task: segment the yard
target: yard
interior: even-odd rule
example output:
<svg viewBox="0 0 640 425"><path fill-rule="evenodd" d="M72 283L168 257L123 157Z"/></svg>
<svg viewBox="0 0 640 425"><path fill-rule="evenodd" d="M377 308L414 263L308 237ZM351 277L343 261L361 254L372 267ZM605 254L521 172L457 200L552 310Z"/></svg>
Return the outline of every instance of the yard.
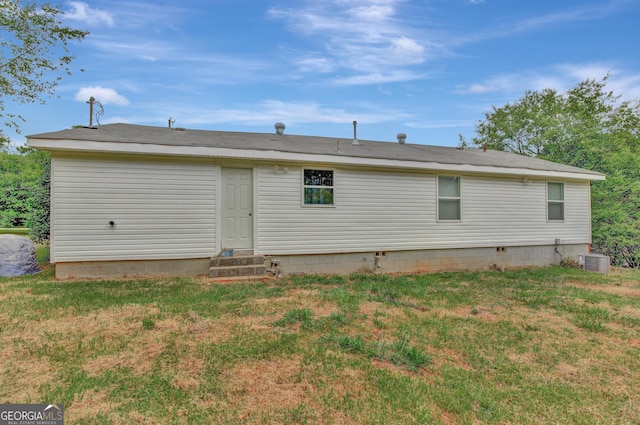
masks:
<svg viewBox="0 0 640 425"><path fill-rule="evenodd" d="M614 424L640 424L640 271L615 271L608 276L556 267L543 269L482 273L451 273L428 275L321 277L304 276L261 282L221 284L202 279L176 279L56 282L51 267L36 276L0 279L0 403L64 403L66 424L192 424L215 423L242 424L411 424L547 423Z"/></svg>

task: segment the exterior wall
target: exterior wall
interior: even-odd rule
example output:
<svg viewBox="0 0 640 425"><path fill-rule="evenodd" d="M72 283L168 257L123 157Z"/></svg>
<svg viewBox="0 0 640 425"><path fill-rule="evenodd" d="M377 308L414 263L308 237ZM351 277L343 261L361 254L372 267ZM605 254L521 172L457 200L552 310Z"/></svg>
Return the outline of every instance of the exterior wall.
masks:
<svg viewBox="0 0 640 425"><path fill-rule="evenodd" d="M579 256L588 253L588 244L576 244L573 245L481 248L380 252L271 256L266 259L265 266L270 267L272 261L277 261L280 273L284 275L299 274L336 274L345 275L353 273L429 273L448 271L475 271L547 266L560 263L562 258L572 258L577 261ZM61 279L96 279L127 278L157 276L197 276L209 274L210 258L201 259L171 260L107 261L85 261L56 264L56 278Z"/></svg>
<svg viewBox="0 0 640 425"><path fill-rule="evenodd" d="M58 263L88 261L184 259L209 257L215 252L216 224L215 167L211 162L158 159L137 157L102 157L95 155L79 155L55 154L52 159L52 262Z"/></svg>
<svg viewBox="0 0 640 425"><path fill-rule="evenodd" d="M448 270L483 270L491 268L540 266L558 263L561 258L555 251L558 238L567 256L585 255L590 238L590 201L589 182L565 181L565 221L547 222L546 180L536 179L525 182L519 177L465 175L461 177L462 221L441 223L437 219L437 174L416 171L334 167L310 163L306 168L334 169L335 173L335 205L330 207L302 206L302 167L294 164L259 163L254 165L254 252L280 260L284 273L349 273L363 271L394 272L434 272ZM104 277L158 275L196 275L208 273L207 259L220 250L220 233L216 228L220 195L220 169L225 163L193 158L150 158L130 155L110 156L57 153L52 157L52 262L57 263L57 277ZM249 166L249 162L230 161L231 166ZM376 261L375 252L386 252Z"/></svg>
<svg viewBox="0 0 640 425"><path fill-rule="evenodd" d="M463 175L461 180L462 220L457 222L438 222L437 217L437 174L381 170L362 170L324 167L320 165L316 167L335 169L335 207L302 206L302 167L289 166L286 174L271 167L259 167L257 226L259 230L258 247L260 253L271 255L410 250L479 247L551 245L559 238L563 244L590 243L590 194L588 182L565 182L565 220L561 222L547 222L546 180L534 180L524 183L520 177L507 178Z"/></svg>
<svg viewBox="0 0 640 425"><path fill-rule="evenodd" d="M56 278L64 280L69 279L112 279L146 277L179 276L188 276L192 277L209 274L210 258L201 259L183 259L124 261L85 261L56 264Z"/></svg>
<svg viewBox="0 0 640 425"><path fill-rule="evenodd" d="M571 258L577 261L578 256L588 254L588 244L533 246L421 250L411 251L373 252L338 254L294 255L271 256L270 260L277 261L282 275L299 274L339 274L362 273L431 273L449 271L463 271L502 270L515 268L538 267L559 264L562 258Z"/></svg>

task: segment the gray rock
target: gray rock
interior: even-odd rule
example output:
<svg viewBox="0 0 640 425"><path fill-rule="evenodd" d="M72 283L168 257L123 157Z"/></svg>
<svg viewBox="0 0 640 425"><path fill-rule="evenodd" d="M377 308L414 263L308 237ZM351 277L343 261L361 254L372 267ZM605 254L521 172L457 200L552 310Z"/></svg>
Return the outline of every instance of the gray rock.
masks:
<svg viewBox="0 0 640 425"><path fill-rule="evenodd" d="M14 235L0 235L0 276L7 277L21 276L27 274L34 274L40 271L38 264L34 245L32 241L25 237Z"/></svg>

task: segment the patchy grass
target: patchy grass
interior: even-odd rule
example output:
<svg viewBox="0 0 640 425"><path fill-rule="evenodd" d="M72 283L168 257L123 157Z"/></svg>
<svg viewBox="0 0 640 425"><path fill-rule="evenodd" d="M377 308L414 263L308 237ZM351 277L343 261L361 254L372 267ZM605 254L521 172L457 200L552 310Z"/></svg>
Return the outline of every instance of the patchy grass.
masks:
<svg viewBox="0 0 640 425"><path fill-rule="evenodd" d="M559 267L505 272L386 276L356 274L348 277L302 276L260 283L215 284L206 279L168 279L55 282L52 267L35 276L0 279L0 403L64 403L68 424L190 424L213 423L244 424L403 424L552 423L617 424L640 423L640 271L618 271L607 276Z"/></svg>
<svg viewBox="0 0 640 425"><path fill-rule="evenodd" d="M49 262L50 248L48 245L36 245L36 257L38 262L40 263L41 267L45 267L49 266Z"/></svg>
<svg viewBox="0 0 640 425"><path fill-rule="evenodd" d="M28 236L30 232L30 228L0 228L0 234L12 234L19 235Z"/></svg>

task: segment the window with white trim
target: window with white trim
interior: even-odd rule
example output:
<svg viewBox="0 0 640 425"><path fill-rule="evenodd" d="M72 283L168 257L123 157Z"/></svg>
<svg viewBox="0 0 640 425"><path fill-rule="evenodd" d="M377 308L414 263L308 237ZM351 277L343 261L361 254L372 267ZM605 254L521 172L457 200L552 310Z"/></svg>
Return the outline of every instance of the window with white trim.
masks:
<svg viewBox="0 0 640 425"><path fill-rule="evenodd" d="M459 176L438 176L438 220L443 221L461 220L461 201L460 178Z"/></svg>
<svg viewBox="0 0 640 425"><path fill-rule="evenodd" d="M334 205L334 170L307 169L303 169L303 195L304 205L315 205L319 206L323 205L330 206Z"/></svg>
<svg viewBox="0 0 640 425"><path fill-rule="evenodd" d="M550 221L560 221L564 220L564 183L552 182L547 182L547 219Z"/></svg>

